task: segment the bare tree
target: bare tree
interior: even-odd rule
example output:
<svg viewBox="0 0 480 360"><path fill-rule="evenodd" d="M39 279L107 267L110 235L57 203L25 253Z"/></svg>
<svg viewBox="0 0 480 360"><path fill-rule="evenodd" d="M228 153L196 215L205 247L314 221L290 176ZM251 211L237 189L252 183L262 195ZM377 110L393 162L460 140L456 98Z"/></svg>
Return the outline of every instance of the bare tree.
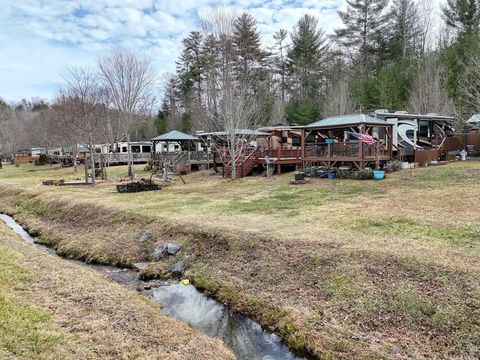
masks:
<svg viewBox="0 0 480 360"><path fill-rule="evenodd" d="M95 173L95 140L100 130L100 124L105 117L107 110L104 102L105 96L105 92L101 87L96 73L92 69L72 68L65 77L67 85L65 89L60 92L54 103L53 108L57 113L62 124L71 134L71 138L76 139L76 142L84 146L89 150L92 172L92 185L96 184ZM84 165L87 166L87 160Z"/></svg>
<svg viewBox="0 0 480 360"><path fill-rule="evenodd" d="M356 105L351 94L349 86L349 82L348 78L340 77L333 82L327 90L322 101L322 115L324 118L334 116L353 113L356 109Z"/></svg>
<svg viewBox="0 0 480 360"><path fill-rule="evenodd" d="M271 114L270 126L271 125L286 124L287 120L287 115L285 111L285 105L282 99L276 97L274 102Z"/></svg>
<svg viewBox="0 0 480 360"><path fill-rule="evenodd" d="M417 5L418 9L418 15L419 21L418 25L419 31L419 35L418 37L420 42L419 46L421 54L424 54L432 49L434 46L433 34L434 34L439 30L436 29L435 10L431 1L427 0L420 0Z"/></svg>
<svg viewBox="0 0 480 360"><path fill-rule="evenodd" d="M128 175L133 177L133 161L130 148L131 134L138 124L139 115L151 114L155 101L154 91L156 82L156 76L153 67L149 58L134 53L123 49L117 49L98 61L99 68L102 82L108 94L110 104L118 113L119 119L121 123L121 128L125 131L124 136L127 140L128 156Z"/></svg>
<svg viewBox="0 0 480 360"><path fill-rule="evenodd" d="M215 79L215 108L209 108L206 117L206 128L210 131L216 132L213 137L213 146L225 166L231 166L231 178L237 178L237 168L255 147L253 141L256 137L254 129L258 128L257 120L258 108L256 98L251 93L253 78L242 74L241 80L235 71L235 49L233 41L233 35L234 25L237 14L233 11L226 9L217 9L209 19L205 19L203 25L205 37L217 45L216 72L212 79Z"/></svg>
<svg viewBox="0 0 480 360"><path fill-rule="evenodd" d="M412 110L417 113L436 113L446 115L454 115L455 111L453 101L449 98L447 90L445 86L446 77L444 68L437 57L433 56L429 56L425 60L423 64L418 71L412 87L409 104Z"/></svg>
<svg viewBox="0 0 480 360"><path fill-rule="evenodd" d="M31 131L35 126L38 117L38 113L26 108L22 106L18 106L14 108L14 105L8 105L2 102L0 110L0 151L5 155L11 155L20 149L26 149L31 147L36 142L36 134Z"/></svg>
<svg viewBox="0 0 480 360"><path fill-rule="evenodd" d="M254 99L249 92L249 86L243 78L242 82L231 83L224 87L219 100L219 110L215 118L215 125L220 125L222 130L215 137L213 144L224 165L231 167L231 178L237 178L237 167L247 158L250 153L256 149L256 145L255 140L257 136L255 130L260 126L257 122L258 107Z"/></svg>

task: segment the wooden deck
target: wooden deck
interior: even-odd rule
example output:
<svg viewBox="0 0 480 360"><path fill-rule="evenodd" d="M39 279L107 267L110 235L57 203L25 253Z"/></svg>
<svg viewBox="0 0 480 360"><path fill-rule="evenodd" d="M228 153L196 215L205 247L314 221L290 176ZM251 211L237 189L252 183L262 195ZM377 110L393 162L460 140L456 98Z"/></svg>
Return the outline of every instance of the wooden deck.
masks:
<svg viewBox="0 0 480 360"><path fill-rule="evenodd" d="M303 160L304 165L309 164L320 164L329 167L334 166L339 163L351 162L358 168L364 168L368 162L369 163L379 161L387 161L392 158L391 149L378 144L369 145L358 141L344 142L330 144L322 143L310 143L306 145Z"/></svg>
<svg viewBox="0 0 480 360"><path fill-rule="evenodd" d="M378 144L368 145L359 141L352 141L345 143L334 143L330 144L322 143L310 143L306 145L304 149L300 148L280 148L255 150L246 158L244 162L238 164L237 169L237 176L242 177L246 176L257 166L266 164L265 156L273 160L273 165L276 166L276 172L280 175L282 165L301 165L303 166L316 165L324 166L328 168L345 163L350 163L359 168L364 168L367 164L379 161L387 161L391 159L391 149ZM227 177L231 175L231 170L227 164L224 174Z"/></svg>

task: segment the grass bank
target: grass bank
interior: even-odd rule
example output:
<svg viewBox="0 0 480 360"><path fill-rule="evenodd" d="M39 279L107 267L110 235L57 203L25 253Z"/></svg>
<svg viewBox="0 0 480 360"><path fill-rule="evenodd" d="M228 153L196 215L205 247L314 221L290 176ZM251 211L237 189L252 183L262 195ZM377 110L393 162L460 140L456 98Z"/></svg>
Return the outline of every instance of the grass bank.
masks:
<svg viewBox="0 0 480 360"><path fill-rule="evenodd" d="M0 176L0 208L13 214L63 254L85 260L126 265L145 258L155 246L168 242L182 242L184 247L180 254L188 266L187 274L201 288L234 308L247 313L283 336L292 348L305 349L323 358L477 358L480 354L480 299L479 276L480 213L478 203L480 188L480 162L465 162L392 174L382 182L345 180L335 181L314 179L304 187L289 186L289 174L273 179L254 178L233 181L220 179L203 172L187 175L187 186L177 182L157 193L117 194L112 183L102 184L95 188L49 187L39 185L41 178L75 178L71 170L28 167L5 167ZM150 266L148 275L161 276L170 263L160 262ZM137 240L145 229L153 234L150 241L142 243ZM126 171L122 168L115 168L117 176Z"/></svg>
<svg viewBox="0 0 480 360"><path fill-rule="evenodd" d="M108 281L93 271L45 253L25 243L0 221L0 320L0 357L7 359L147 359L210 359L214 358L233 359L232 354L218 341L210 339L189 327L162 314L159 307L138 295Z"/></svg>

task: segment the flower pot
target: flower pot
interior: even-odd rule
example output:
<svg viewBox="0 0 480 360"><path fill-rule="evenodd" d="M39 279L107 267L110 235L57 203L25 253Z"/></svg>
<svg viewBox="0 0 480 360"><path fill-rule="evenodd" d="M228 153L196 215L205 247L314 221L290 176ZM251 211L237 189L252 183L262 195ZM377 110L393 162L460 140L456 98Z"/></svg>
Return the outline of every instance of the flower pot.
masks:
<svg viewBox="0 0 480 360"><path fill-rule="evenodd" d="M385 176L385 172L383 171L374 171L374 179L376 180L380 180L384 179Z"/></svg>

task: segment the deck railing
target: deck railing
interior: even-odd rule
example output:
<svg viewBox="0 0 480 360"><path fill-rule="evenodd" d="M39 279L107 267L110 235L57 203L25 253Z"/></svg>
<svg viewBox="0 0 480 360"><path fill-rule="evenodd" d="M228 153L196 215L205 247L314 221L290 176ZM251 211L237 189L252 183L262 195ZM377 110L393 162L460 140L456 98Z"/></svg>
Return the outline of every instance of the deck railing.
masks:
<svg viewBox="0 0 480 360"><path fill-rule="evenodd" d="M273 148L271 149L265 149L260 152L260 157L264 158L266 154L269 158L285 159L300 159L302 155L301 149L299 148Z"/></svg>
<svg viewBox="0 0 480 360"><path fill-rule="evenodd" d="M377 157L382 157L389 156L388 148L384 144L378 143L372 144L372 145L364 143L363 144L358 141L345 142L341 142L329 144L323 143L319 143L307 144L305 156L313 158L340 160L341 158L350 159L356 159L361 160L362 158L361 149L363 149L363 159L370 158L368 159L373 159Z"/></svg>

